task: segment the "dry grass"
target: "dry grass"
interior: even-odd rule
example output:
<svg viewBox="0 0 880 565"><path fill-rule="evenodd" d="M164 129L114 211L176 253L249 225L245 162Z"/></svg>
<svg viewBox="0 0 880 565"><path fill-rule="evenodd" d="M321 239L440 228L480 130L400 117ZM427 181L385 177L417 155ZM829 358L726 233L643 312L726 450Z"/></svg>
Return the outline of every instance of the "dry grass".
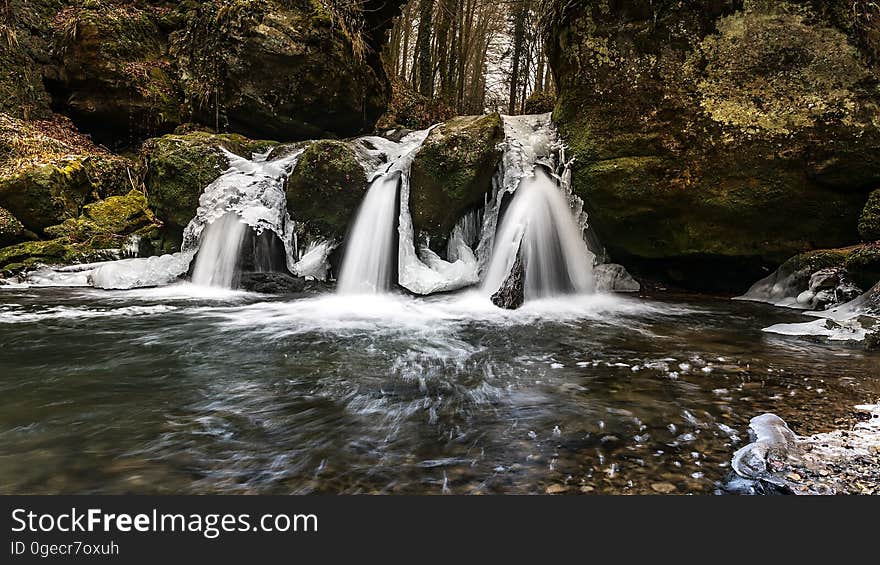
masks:
<svg viewBox="0 0 880 565"><path fill-rule="evenodd" d="M77 155L111 155L107 150L94 144L91 139L75 130L69 119L57 115L50 120L23 121L0 112L0 176L8 176L38 165Z"/></svg>

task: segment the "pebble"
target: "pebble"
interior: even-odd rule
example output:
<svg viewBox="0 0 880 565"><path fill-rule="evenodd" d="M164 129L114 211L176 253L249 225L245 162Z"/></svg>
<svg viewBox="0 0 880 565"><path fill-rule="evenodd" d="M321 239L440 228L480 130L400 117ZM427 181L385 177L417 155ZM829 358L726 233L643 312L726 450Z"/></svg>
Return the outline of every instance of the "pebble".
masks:
<svg viewBox="0 0 880 565"><path fill-rule="evenodd" d="M669 494L676 491L677 487L671 483L665 482L659 483L654 483L650 486L652 490L658 493L665 494Z"/></svg>
<svg viewBox="0 0 880 565"><path fill-rule="evenodd" d="M561 494L567 492L568 488L564 485L560 484L555 484L548 486L545 490L546 494L554 495L555 494Z"/></svg>

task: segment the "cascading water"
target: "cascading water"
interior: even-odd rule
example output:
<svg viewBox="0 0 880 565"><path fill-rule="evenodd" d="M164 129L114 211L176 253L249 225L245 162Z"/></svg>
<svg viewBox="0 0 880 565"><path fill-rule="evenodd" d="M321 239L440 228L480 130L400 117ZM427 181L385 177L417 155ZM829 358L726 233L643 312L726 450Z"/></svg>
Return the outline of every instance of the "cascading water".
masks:
<svg viewBox="0 0 880 565"><path fill-rule="evenodd" d="M380 293L389 291L392 287L394 274L394 262L396 254L394 235L397 217L397 199L400 174L392 173L377 178L371 185L361 205L349 236L338 284L338 291L343 294Z"/></svg>
<svg viewBox="0 0 880 565"><path fill-rule="evenodd" d="M531 177L523 178L504 215L495 237L495 247L483 283L483 291L491 295L499 290L513 268L518 256L522 258L525 274L524 292L527 299L531 299L571 293L586 293L592 291L594 286L592 269L595 259L584 241L582 232L576 224L567 200L554 179L539 165Z"/></svg>
<svg viewBox="0 0 880 565"><path fill-rule="evenodd" d="M239 263L242 247L248 226L234 213L228 213L206 226L203 232L196 261L192 274L192 282L197 285L231 288L239 271Z"/></svg>

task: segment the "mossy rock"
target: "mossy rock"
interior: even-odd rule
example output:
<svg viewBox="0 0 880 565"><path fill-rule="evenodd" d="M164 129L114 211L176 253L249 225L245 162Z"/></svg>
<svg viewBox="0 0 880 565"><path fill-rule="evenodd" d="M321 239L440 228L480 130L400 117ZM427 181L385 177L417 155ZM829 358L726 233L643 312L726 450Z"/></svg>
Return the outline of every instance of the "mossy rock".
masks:
<svg viewBox="0 0 880 565"><path fill-rule="evenodd" d="M366 191L367 185L366 173L357 158L355 151L344 141L322 140L311 143L298 159L296 166L286 183L287 205L292 218L305 224L308 231L314 235L342 240Z"/></svg>
<svg viewBox="0 0 880 565"><path fill-rule="evenodd" d="M880 188L871 193L859 219L858 229L862 240L867 242L871 242L880 240Z"/></svg>
<svg viewBox="0 0 880 565"><path fill-rule="evenodd" d="M780 272L791 273L803 271L810 273L829 268L844 268L852 279L860 288L865 289L871 288L880 281L880 244L870 243L841 248L816 250L795 255L780 266Z"/></svg>
<svg viewBox="0 0 880 565"><path fill-rule="evenodd" d="M483 203L484 195L491 190L491 181L502 155L498 145L503 139L503 124L500 116L496 113L484 116L469 116L457 117L442 124L431 131L415 158L411 171L410 208L415 228L431 236L439 237L446 236L461 216L469 210Z"/></svg>
<svg viewBox="0 0 880 565"><path fill-rule="evenodd" d="M576 0L563 11L549 10L548 54L557 82L558 100L553 116L574 160L572 187L584 200L591 224L613 258L645 277L673 280L683 287L737 290L795 254L814 249L845 247L859 242L858 219L870 189L880 180L880 94L874 58L857 36L843 3L835 3L841 10L828 10L829 2L729 2L653 3L646 1L614 4Z"/></svg>
<svg viewBox="0 0 880 565"><path fill-rule="evenodd" d="M51 36L50 26L52 18L67 2L63 0L10 0L4 3L2 19L0 23L0 112L5 112L19 118L30 119L43 119L51 116L51 98L43 83L43 74L50 57L51 46L48 40Z"/></svg>
<svg viewBox="0 0 880 565"><path fill-rule="evenodd" d="M21 222L5 208L0 207L0 247L8 246L31 239L36 239L36 236L27 230Z"/></svg>
<svg viewBox="0 0 880 565"><path fill-rule="evenodd" d="M85 206L82 215L78 218L65 220L62 224L50 227L45 230L49 236L66 238L72 242L86 242L97 237L115 238L121 240L132 234L148 233L153 229L159 227L153 214L149 207L144 193L139 190L132 190L127 195L110 197L104 200Z"/></svg>
<svg viewBox="0 0 880 565"><path fill-rule="evenodd" d="M264 151L275 144L265 141L254 141L236 134L219 134L197 131L181 135L168 135L147 140L142 147L139 161L140 177L146 188L149 202L159 219L171 229L180 232L194 216L199 204L199 198L206 186L218 178L230 164L220 147L243 157L250 158L252 153Z"/></svg>
<svg viewBox="0 0 880 565"><path fill-rule="evenodd" d="M28 269L40 264L60 265L118 258L117 251L131 242L133 237L139 238L144 245L138 250L139 254L160 252L161 243L159 232L160 226L148 206L146 197L140 190L131 190L128 194L111 197L85 206L80 217L67 219L60 224L46 228L45 233L51 239L44 241L30 241L0 249L0 272L8 274Z"/></svg>

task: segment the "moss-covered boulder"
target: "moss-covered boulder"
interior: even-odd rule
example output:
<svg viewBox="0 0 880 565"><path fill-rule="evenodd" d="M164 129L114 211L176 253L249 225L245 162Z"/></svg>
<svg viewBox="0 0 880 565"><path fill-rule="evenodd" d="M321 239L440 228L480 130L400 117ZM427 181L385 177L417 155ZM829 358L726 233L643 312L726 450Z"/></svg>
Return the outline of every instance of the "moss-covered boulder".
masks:
<svg viewBox="0 0 880 565"><path fill-rule="evenodd" d="M781 1L605 2L578 0L564 4L549 3L549 54L559 93L554 118L575 159L572 188L584 199L594 228L614 258L636 272L699 288L738 288L759 276L762 270L804 250L845 246L858 242L857 223L869 189L880 179L880 100L874 56L858 31L866 5L844 2Z"/></svg>
<svg viewBox="0 0 880 565"><path fill-rule="evenodd" d="M871 193L859 219L858 229L863 241L871 242L880 240L880 188Z"/></svg>
<svg viewBox="0 0 880 565"><path fill-rule="evenodd" d="M214 134L202 131L195 131L184 134L173 134L147 140L141 147L139 165L140 177L146 188L150 204L158 217L169 229L180 232L194 216L199 204L199 198L205 187L216 179L229 165L228 160L221 148L249 159L253 153L264 151L272 146L272 142L251 140L236 134Z"/></svg>
<svg viewBox="0 0 880 565"><path fill-rule="evenodd" d="M128 194L110 197L85 206L80 217L67 219L60 224L45 229L46 241L30 241L0 249L0 274L16 272L42 264L66 264L118 258L121 250L136 242L140 243L136 253L140 255L144 249L151 254L154 250L150 240L157 240L160 226L149 207L143 191L133 189Z"/></svg>
<svg viewBox="0 0 880 565"><path fill-rule="evenodd" d="M880 243L869 243L841 248L816 250L799 254L784 262L779 270L786 273L794 273L800 271L811 273L824 269L835 268L841 268L845 269L851 280L862 289L870 288L880 281Z"/></svg>
<svg viewBox="0 0 880 565"><path fill-rule="evenodd" d="M444 236L450 231L460 217L470 209L483 203L484 195L491 190L491 180L502 155L498 145L503 139L503 122L497 113L484 116L467 116L454 118L433 129L419 151L412 165L411 180L410 207L415 228L432 236Z"/></svg>
<svg viewBox="0 0 880 565"><path fill-rule="evenodd" d="M58 225L45 229L47 236L64 237L73 242L85 242L98 238L103 238L109 241L116 240L120 242L130 235L143 235L158 227L155 216L150 209L143 191L133 189L126 195L111 197L85 206L81 215L77 218L68 219Z"/></svg>
<svg viewBox="0 0 880 565"><path fill-rule="evenodd" d="M390 27L391 17L402 2L328 2L320 0L212 0L192 4L185 17L187 26L173 38L172 54L180 65L181 83L186 99L199 121L255 137L288 140L350 135L371 130L387 104L390 88L378 55L384 33Z"/></svg>
<svg viewBox="0 0 880 565"><path fill-rule="evenodd" d="M342 240L366 191L367 185L366 173L358 160L355 152L348 143L330 140L322 140L311 143L298 159L297 164L286 183L287 205L292 218L305 224L307 231L314 235Z"/></svg>
<svg viewBox="0 0 880 565"><path fill-rule="evenodd" d="M183 118L182 98L178 88L174 66L168 55L168 38L161 25L175 9L172 2L117 2L109 0L70 1L70 6L58 11L52 20L54 63L47 71L46 80L58 106L71 116L79 128L107 145L129 145L138 139L171 131Z"/></svg>
<svg viewBox="0 0 880 565"><path fill-rule="evenodd" d="M25 122L0 113L0 204L16 217L29 230L40 233L47 227L78 216L86 204L116 194L123 194L132 189L133 165L129 160L107 153L71 129L70 124L64 121Z"/></svg>

